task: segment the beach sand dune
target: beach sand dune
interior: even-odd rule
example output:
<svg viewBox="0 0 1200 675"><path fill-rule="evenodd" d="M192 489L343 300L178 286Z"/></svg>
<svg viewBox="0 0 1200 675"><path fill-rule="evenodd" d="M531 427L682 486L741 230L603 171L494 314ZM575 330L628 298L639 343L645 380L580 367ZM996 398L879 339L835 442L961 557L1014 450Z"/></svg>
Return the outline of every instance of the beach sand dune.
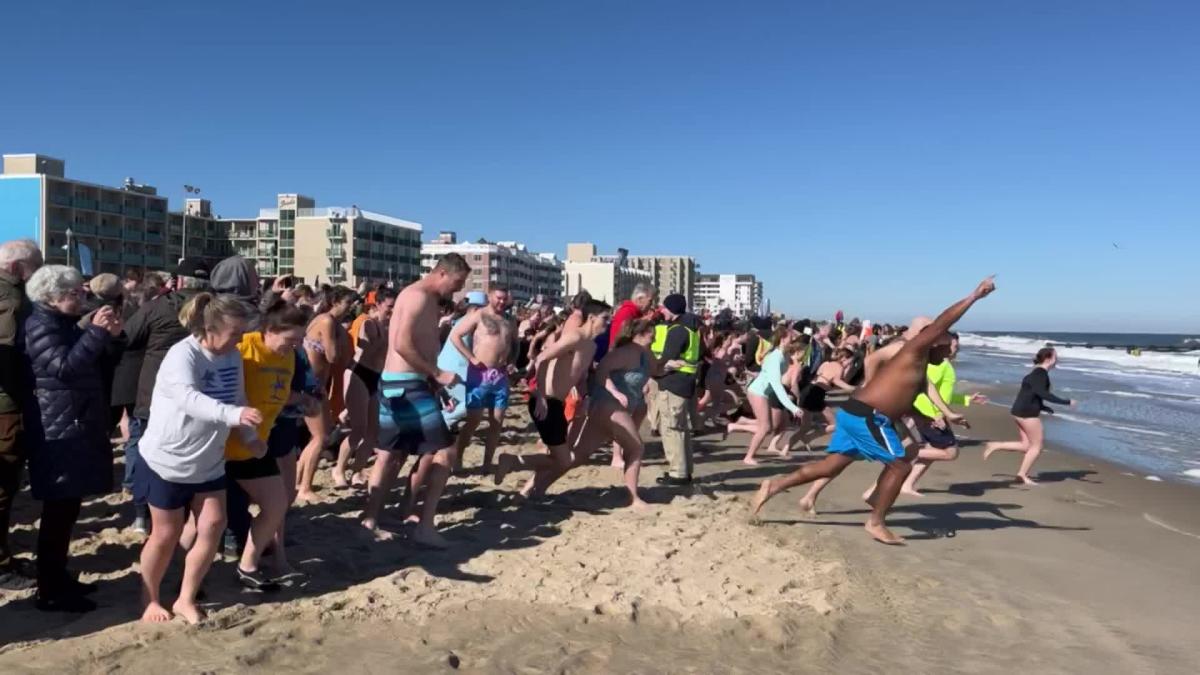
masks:
<svg viewBox="0 0 1200 675"><path fill-rule="evenodd" d="M628 512L615 469L590 465L564 479L546 504L518 504L512 497L518 477L497 488L485 475L454 478L443 505L444 534L455 544L450 551L417 550L403 540L376 542L356 525L362 494L323 489L321 503L300 508L289 520L293 562L309 577L273 596L240 592L232 582L230 564L218 565L206 583L212 615L202 626L136 624L138 537L120 530L119 495L87 505L74 553L85 580L100 580L100 611L77 619L34 612L25 589L0 593L0 672L240 672L416 672L543 673L879 672L892 660L908 672L1005 672L1020 668L1046 672L1195 672L1197 663L1186 618L1194 618L1200 580L1193 571L1200 543L1145 520L1144 513L1184 531L1200 531L1186 504L1198 494L1193 488L1120 476L1113 468L1055 453L1045 458L1046 485L1035 490L1014 488L1002 462L982 463L969 444L957 464L936 465L925 483L930 496L898 503L892 522L913 543L899 550L874 544L860 531L866 508L857 497L878 467L853 467L827 491L819 518L805 518L796 508L797 490L772 501L758 527L747 519L748 501L760 480L816 455L747 468L738 462L746 436L733 435L726 444L702 438L701 485L689 491L646 488L652 512ZM1003 414L972 408L975 438L1008 433ZM536 452L524 412L508 419L506 441ZM25 502L17 534L18 546L32 544L34 507ZM648 486L660 468L651 465L642 480ZM466 464L479 462L479 447L471 448Z"/></svg>

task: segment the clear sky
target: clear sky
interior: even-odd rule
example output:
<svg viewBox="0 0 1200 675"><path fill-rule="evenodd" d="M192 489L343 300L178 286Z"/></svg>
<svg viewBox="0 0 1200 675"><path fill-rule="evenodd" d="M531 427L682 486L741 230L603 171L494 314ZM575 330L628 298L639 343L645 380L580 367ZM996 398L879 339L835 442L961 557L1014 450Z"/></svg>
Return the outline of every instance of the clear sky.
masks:
<svg viewBox="0 0 1200 675"><path fill-rule="evenodd" d="M567 241L594 241L605 252L696 255L707 273L758 273L776 310L826 317L837 309L883 321L934 311L963 295L985 274L997 272L999 291L971 313L967 329L1200 331L1195 259L1200 240L1200 3L1143 1L885 2L530 1L518 2L72 2L4 3L5 57L0 77L0 151L44 153L67 159L68 176L113 185L127 175L158 186L178 205L184 182L200 186L222 216L242 216L272 205L276 192L302 192L329 206L355 204L472 238L515 239L564 255Z"/></svg>

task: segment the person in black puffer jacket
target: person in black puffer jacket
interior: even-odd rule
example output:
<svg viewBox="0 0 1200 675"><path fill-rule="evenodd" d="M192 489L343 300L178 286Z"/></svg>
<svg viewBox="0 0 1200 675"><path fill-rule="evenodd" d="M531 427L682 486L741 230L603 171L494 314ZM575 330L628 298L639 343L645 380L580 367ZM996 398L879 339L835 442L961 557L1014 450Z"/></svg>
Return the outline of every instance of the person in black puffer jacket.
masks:
<svg viewBox="0 0 1200 675"><path fill-rule="evenodd" d="M79 272L67 266L51 265L37 270L25 287L34 307L24 326L26 348L35 385L35 399L24 413L30 451L30 479L33 497L44 502L37 543L38 608L42 610L82 612L96 608L94 603L82 596L95 588L78 582L67 571L67 557L73 528L78 517L83 497L112 491L113 455L107 436L107 398L102 375L103 362L110 340L121 332L120 316L109 305L97 311L86 329L77 325L85 311L85 294Z"/></svg>

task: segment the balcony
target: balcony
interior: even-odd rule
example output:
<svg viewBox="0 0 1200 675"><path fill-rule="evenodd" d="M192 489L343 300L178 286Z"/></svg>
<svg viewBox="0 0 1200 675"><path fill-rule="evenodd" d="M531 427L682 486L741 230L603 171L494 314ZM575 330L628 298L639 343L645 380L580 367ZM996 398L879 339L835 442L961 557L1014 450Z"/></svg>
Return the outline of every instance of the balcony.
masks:
<svg viewBox="0 0 1200 675"><path fill-rule="evenodd" d="M101 225L97 230L97 234L102 237L114 238L115 239L120 239L124 238L122 228L118 226L108 225Z"/></svg>
<svg viewBox="0 0 1200 675"><path fill-rule="evenodd" d="M341 225L331 225L325 230L326 237L332 240L344 240L344 231Z"/></svg>
<svg viewBox="0 0 1200 675"><path fill-rule="evenodd" d="M97 210L98 204L96 200L78 197L72 199L72 203L75 208L79 208L91 210Z"/></svg>
<svg viewBox="0 0 1200 675"><path fill-rule="evenodd" d="M148 267L152 267L156 269L162 268L165 264L164 257L160 255L144 255L144 265Z"/></svg>
<svg viewBox="0 0 1200 675"><path fill-rule="evenodd" d="M97 228L95 225L87 223L74 223L69 226L74 234L80 234L91 235L96 234ZM62 227L57 227L54 229L66 229L65 223Z"/></svg>
<svg viewBox="0 0 1200 675"><path fill-rule="evenodd" d="M165 213L162 209L162 207L152 206L146 209L146 218L157 222L161 222L165 220Z"/></svg>
<svg viewBox="0 0 1200 675"><path fill-rule="evenodd" d="M50 196L50 201L55 204L61 206L70 207L74 204L71 196L67 194L54 194Z"/></svg>
<svg viewBox="0 0 1200 675"><path fill-rule="evenodd" d="M101 202L99 205L99 210L109 213L120 214L122 213L122 208L120 204L109 202Z"/></svg>
<svg viewBox="0 0 1200 675"><path fill-rule="evenodd" d="M121 262L134 265L142 265L144 258L143 254L137 253L127 253L129 252L121 254Z"/></svg>
<svg viewBox="0 0 1200 675"><path fill-rule="evenodd" d="M255 239L255 231L251 230L233 230L229 235L231 239Z"/></svg>
<svg viewBox="0 0 1200 675"><path fill-rule="evenodd" d="M141 230L126 228L124 231L124 239L134 241L142 241L144 238L144 232Z"/></svg>
<svg viewBox="0 0 1200 675"><path fill-rule="evenodd" d="M145 209L139 207L127 205L123 207L123 211L124 215L136 218L145 218Z"/></svg>
<svg viewBox="0 0 1200 675"><path fill-rule="evenodd" d="M144 238L147 243L159 244L163 242L164 238L161 232L146 232Z"/></svg>
<svg viewBox="0 0 1200 675"><path fill-rule="evenodd" d="M326 258L337 259L345 259L345 249L340 246L330 246L325 251Z"/></svg>
<svg viewBox="0 0 1200 675"><path fill-rule="evenodd" d="M103 262L112 262L119 263L122 259L122 252L118 250L99 250L97 254L98 259Z"/></svg>

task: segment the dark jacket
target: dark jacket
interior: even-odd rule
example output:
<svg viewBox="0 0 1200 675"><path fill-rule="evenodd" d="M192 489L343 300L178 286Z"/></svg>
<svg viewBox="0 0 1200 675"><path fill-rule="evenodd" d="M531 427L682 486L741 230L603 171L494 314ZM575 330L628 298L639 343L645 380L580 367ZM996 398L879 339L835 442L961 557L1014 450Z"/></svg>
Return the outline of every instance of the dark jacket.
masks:
<svg viewBox="0 0 1200 675"><path fill-rule="evenodd" d="M28 381L28 364L24 358L24 322L31 312L32 308L26 296L21 281L0 270L0 414L19 413L31 388Z"/></svg>
<svg viewBox="0 0 1200 675"><path fill-rule="evenodd" d="M673 393L681 397L690 399L694 397L697 380L697 374L688 374L675 370L655 378L660 389ZM670 330L667 335L661 358L657 360L662 364L680 358L687 349L690 338L688 331L682 330ZM699 331L701 323L697 316L689 313L685 313L679 317L677 321L668 325L683 325L694 331Z"/></svg>
<svg viewBox="0 0 1200 675"><path fill-rule="evenodd" d="M110 406L133 406L137 400L138 382L144 355L144 350L133 350L126 348L123 352L113 374L110 402ZM127 302L123 311L123 322L127 327L139 307ZM126 334L123 341L128 342L128 335Z"/></svg>
<svg viewBox="0 0 1200 675"><path fill-rule="evenodd" d="M109 333L98 327L79 328L79 316L67 316L45 305L35 304L25 326L26 349L35 383L35 403L26 410L25 420L30 448L30 480L35 499L57 499L76 498L110 491L112 486L112 449L107 437L106 394L102 380L101 361L110 340Z"/></svg>
<svg viewBox="0 0 1200 675"><path fill-rule="evenodd" d="M169 349L190 335L179 321L179 312L188 299L197 294L199 290L183 290L158 297L143 304L133 315L124 328L127 339L126 349L144 352L138 380L135 416L148 419L151 399L158 371Z"/></svg>

